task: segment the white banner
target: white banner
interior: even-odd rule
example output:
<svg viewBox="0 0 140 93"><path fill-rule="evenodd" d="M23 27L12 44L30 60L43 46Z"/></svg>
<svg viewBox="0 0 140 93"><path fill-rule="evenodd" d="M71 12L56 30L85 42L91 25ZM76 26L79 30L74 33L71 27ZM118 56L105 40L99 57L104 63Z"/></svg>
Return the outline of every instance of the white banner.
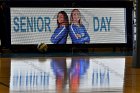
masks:
<svg viewBox="0 0 140 93"><path fill-rule="evenodd" d="M58 12L63 11L65 11L68 16L69 20L69 24L70 22L70 18L72 10L75 9L75 8L11 8L11 44L38 44L44 42L42 43L50 44L54 44L51 40L52 35L53 35L55 30L57 27L57 18ZM84 24L85 30L88 34L89 38L88 42L89 44L106 43L127 43L126 28L126 21L125 8L76 8L77 9L80 11L80 16L83 26ZM72 44L72 38L70 34L70 31L67 32L69 32L67 38L64 39L66 39L66 43L60 43L63 44ZM72 25L69 25L69 31L71 26Z"/></svg>

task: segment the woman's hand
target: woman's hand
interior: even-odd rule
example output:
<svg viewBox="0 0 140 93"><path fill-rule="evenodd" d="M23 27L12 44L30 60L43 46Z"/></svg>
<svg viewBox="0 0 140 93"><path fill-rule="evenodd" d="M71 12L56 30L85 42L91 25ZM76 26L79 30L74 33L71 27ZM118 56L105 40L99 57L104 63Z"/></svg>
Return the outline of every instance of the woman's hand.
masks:
<svg viewBox="0 0 140 93"><path fill-rule="evenodd" d="M79 38L83 37L79 34L77 34L75 35Z"/></svg>

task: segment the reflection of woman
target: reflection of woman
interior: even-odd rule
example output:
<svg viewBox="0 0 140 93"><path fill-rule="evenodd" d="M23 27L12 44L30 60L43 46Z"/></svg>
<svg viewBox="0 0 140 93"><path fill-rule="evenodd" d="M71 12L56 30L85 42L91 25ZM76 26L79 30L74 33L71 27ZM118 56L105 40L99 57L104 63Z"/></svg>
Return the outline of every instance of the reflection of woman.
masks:
<svg viewBox="0 0 140 93"><path fill-rule="evenodd" d="M80 78L85 74L89 66L89 59L87 58L72 58L71 69L70 67L70 71L69 75L70 73L69 79L70 77L70 91L73 92L73 93L78 91L79 86L80 82Z"/></svg>
<svg viewBox="0 0 140 93"><path fill-rule="evenodd" d="M57 93L63 93L63 89L65 88L67 76L66 75L67 71L66 66L66 59L64 58L53 58L51 62L51 66L56 77L56 87Z"/></svg>
<svg viewBox="0 0 140 93"><path fill-rule="evenodd" d="M70 17L71 25L69 26L70 32L70 36L72 40L72 43L75 44L85 44L90 42L90 38L88 34L84 25L82 24L81 19L81 15L79 10L77 9L73 9L71 13L71 19Z"/></svg>
<svg viewBox="0 0 140 93"><path fill-rule="evenodd" d="M55 29L54 33L51 37L51 42L55 44L66 44L68 33L68 23L69 25L68 21L68 17L66 13L67 12L61 11L60 11L57 16L57 24L59 26Z"/></svg>

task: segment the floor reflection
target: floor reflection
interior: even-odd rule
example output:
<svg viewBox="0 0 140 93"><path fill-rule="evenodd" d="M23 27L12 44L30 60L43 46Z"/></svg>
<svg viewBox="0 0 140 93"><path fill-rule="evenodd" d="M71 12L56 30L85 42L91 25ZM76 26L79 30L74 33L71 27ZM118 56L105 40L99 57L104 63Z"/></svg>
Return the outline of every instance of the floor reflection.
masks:
<svg viewBox="0 0 140 93"><path fill-rule="evenodd" d="M77 92L79 89L80 82L81 84L82 82L83 77L84 79L84 74L85 74L89 66L89 58L72 58L72 59L71 63L72 61L71 66L69 72L69 84L70 92Z"/></svg>
<svg viewBox="0 0 140 93"><path fill-rule="evenodd" d="M56 89L57 93L62 93L64 90L66 86L67 82L67 71L66 62L66 58L53 58L51 61L51 66L53 71L55 75L55 77Z"/></svg>
<svg viewBox="0 0 140 93"><path fill-rule="evenodd" d="M35 58L28 59L20 58L21 59L16 58L12 58L11 61L11 66L10 87L10 93L19 92L33 93L44 92L50 93L54 92L61 93L66 92L75 93L84 92L88 92L92 93L96 91L123 91L124 70L125 68L125 57L75 57L52 57L48 58L39 58L41 59Z"/></svg>

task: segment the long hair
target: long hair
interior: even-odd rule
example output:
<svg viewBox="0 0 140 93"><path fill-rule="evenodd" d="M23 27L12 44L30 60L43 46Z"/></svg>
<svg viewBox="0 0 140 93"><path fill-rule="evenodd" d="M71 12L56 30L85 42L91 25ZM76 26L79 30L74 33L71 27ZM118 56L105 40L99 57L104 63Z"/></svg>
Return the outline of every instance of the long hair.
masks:
<svg viewBox="0 0 140 93"><path fill-rule="evenodd" d="M70 24L74 23L73 22L73 13L74 11L78 11L79 13L80 18L78 23L79 23L80 26L82 23L81 18L81 14L79 10L77 9L73 9L70 16Z"/></svg>
<svg viewBox="0 0 140 93"><path fill-rule="evenodd" d="M67 27L69 25L69 21L67 13L64 11L60 11L57 16L57 22L58 28L59 28L61 24L58 22L58 16L59 14L63 14L64 16L64 25Z"/></svg>

